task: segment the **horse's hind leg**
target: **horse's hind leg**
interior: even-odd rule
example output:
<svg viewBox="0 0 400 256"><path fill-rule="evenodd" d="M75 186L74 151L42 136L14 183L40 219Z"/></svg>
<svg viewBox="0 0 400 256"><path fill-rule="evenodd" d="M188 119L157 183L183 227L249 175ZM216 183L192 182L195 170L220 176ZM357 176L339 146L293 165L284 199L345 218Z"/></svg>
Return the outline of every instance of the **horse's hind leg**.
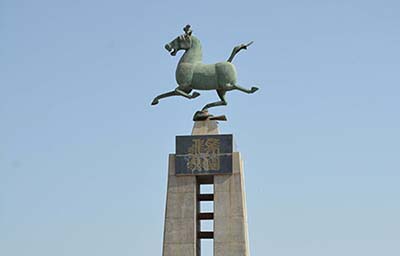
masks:
<svg viewBox="0 0 400 256"><path fill-rule="evenodd" d="M203 107L202 110L205 110L210 108L213 107L227 105L227 102L225 97L226 91L224 90L217 90L217 93L220 99L221 100L216 102L210 103L208 104Z"/></svg>
<svg viewBox="0 0 400 256"><path fill-rule="evenodd" d="M235 90L236 89L249 94L256 92L259 88L255 87L251 87L250 89L244 88L238 85L234 85L232 86Z"/></svg>

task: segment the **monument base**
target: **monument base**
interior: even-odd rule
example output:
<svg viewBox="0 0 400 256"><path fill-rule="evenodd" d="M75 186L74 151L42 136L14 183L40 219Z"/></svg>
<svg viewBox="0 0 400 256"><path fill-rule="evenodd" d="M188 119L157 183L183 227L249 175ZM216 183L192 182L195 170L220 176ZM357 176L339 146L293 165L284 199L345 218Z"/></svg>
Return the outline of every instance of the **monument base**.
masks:
<svg viewBox="0 0 400 256"><path fill-rule="evenodd" d="M244 179L242 159L239 152L232 152L232 172L228 174L206 174L208 175L197 174L177 175L175 163L176 154L169 154L168 184L164 228L163 256L201 256L201 239L214 239L214 256L249 256L249 251L248 234ZM219 135L218 122L210 119L205 121L196 121L193 128L192 133L193 139L198 135ZM213 231L204 233L201 229L201 220L213 220ZM200 201L213 201L213 212L202 212L200 208ZM213 193L204 194L200 193L200 186L205 184L213 184Z"/></svg>

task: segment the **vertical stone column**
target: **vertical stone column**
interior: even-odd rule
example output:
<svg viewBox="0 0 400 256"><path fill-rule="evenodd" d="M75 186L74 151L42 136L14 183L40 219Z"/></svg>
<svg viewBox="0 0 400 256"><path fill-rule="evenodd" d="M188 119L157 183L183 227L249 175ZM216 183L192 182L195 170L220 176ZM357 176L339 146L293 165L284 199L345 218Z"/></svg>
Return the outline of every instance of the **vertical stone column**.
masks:
<svg viewBox="0 0 400 256"><path fill-rule="evenodd" d="M215 175L214 178L214 256L248 256L249 254L248 232L246 202L243 169L243 164L241 158L240 153L234 151L233 156L233 173L225 175Z"/></svg>
<svg viewBox="0 0 400 256"><path fill-rule="evenodd" d="M168 183L167 193L164 230L163 256L201 256L197 254L196 234L197 230L197 201L196 197L197 193L197 187L196 176L175 176L175 155L170 153L169 160Z"/></svg>
<svg viewBox="0 0 400 256"><path fill-rule="evenodd" d="M198 187L195 175L180 176L175 174L175 154L169 154L168 179L164 229L163 256L200 256L200 245L197 237L197 233L200 229L197 219L197 214L199 205L197 202ZM206 135L219 134L217 121L198 121L194 124L191 135Z"/></svg>
<svg viewBox="0 0 400 256"><path fill-rule="evenodd" d="M221 162L221 166L219 170L212 172L204 170L199 170L193 173L176 174L175 158L175 154L170 154L169 159L167 196L166 205L164 231L163 256L200 256L200 247L198 235L200 231L198 216L199 204L197 196L199 193L198 176L207 177L211 177L214 183L214 214L213 212L214 226L213 236L214 242L214 256L249 256L248 233L243 168L241 158L239 152L233 152L232 157L232 162ZM201 135L218 135L219 131L217 121L212 121L208 120L195 122L192 132L192 136ZM230 142L232 139L231 135L221 135L222 137L230 136ZM182 166L177 169L187 168ZM223 154L219 159L223 159ZM212 138L212 136L204 138Z"/></svg>

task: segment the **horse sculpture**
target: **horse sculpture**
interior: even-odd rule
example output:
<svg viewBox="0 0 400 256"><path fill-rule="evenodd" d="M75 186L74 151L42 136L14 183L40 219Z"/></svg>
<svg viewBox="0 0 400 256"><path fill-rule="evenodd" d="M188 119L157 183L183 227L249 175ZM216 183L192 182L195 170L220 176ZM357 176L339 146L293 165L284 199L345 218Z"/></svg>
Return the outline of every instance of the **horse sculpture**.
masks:
<svg viewBox="0 0 400 256"><path fill-rule="evenodd" d="M227 61L213 64L202 64L202 53L200 41L196 37L192 35L192 31L189 25L185 25L184 30L185 34L179 36L169 43L165 45L165 49L174 57L179 50L186 50L178 64L176 71L176 79L178 86L172 91L159 95L152 100L152 105L158 104L160 99L172 96L182 96L189 99L193 99L201 95L197 92L191 93L193 89L198 90L216 90L219 97L220 101L209 103L202 108L202 111L206 111L212 107L227 105L227 103L225 95L227 91L238 90L250 94L255 92L259 89L255 86L248 89L242 87L237 84L237 77L235 67L231 62L235 56L240 50L245 49L254 42L243 44L235 47Z"/></svg>

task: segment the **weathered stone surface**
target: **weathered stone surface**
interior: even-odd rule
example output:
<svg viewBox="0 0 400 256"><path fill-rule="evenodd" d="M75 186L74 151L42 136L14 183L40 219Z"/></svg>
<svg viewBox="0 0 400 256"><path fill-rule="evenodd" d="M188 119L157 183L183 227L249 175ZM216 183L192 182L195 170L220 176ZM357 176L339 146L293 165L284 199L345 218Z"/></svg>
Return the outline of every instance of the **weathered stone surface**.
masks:
<svg viewBox="0 0 400 256"><path fill-rule="evenodd" d="M249 255L247 245L244 243L231 243L221 242L223 243L218 242L214 242L214 256L245 256Z"/></svg>
<svg viewBox="0 0 400 256"><path fill-rule="evenodd" d="M238 173L236 173L232 175L221 175L215 176L214 180L215 186L214 190L216 191L225 192L229 192L235 189L239 186L241 186L241 182L242 178L240 174Z"/></svg>
<svg viewBox="0 0 400 256"><path fill-rule="evenodd" d="M166 218L165 227L165 237L164 242L168 244L173 243L177 244L182 243L193 243L196 239L195 235L196 235L194 228L193 222L193 218Z"/></svg>
<svg viewBox="0 0 400 256"><path fill-rule="evenodd" d="M208 120L204 121L196 121L193 127L191 135L208 135L219 134L218 122L214 120Z"/></svg>
<svg viewBox="0 0 400 256"><path fill-rule="evenodd" d="M244 184L244 178L240 155L239 153L233 153L233 166L234 170L232 175L215 175L214 178L214 256L249 256L246 206Z"/></svg>
<svg viewBox="0 0 400 256"><path fill-rule="evenodd" d="M239 152L234 152L233 155L233 171L231 171L235 174L239 173L243 174L243 165L240 154Z"/></svg>
<svg viewBox="0 0 400 256"><path fill-rule="evenodd" d="M195 244L190 244L180 243L178 244L164 244L163 249L163 256L189 256L196 255L196 248Z"/></svg>
<svg viewBox="0 0 400 256"><path fill-rule="evenodd" d="M232 152L232 174L214 174L214 256L248 256L249 254L245 192L242 160L238 152ZM175 175L175 154L169 155L169 169L164 232L163 256L200 256L199 249L199 244L196 240L197 233L200 229L197 222L197 199L198 187L195 175ZM200 135L206 135L215 132L214 121L203 121L195 123L194 131Z"/></svg>
<svg viewBox="0 0 400 256"><path fill-rule="evenodd" d="M193 210L196 206L196 199L194 195L194 192L184 193L172 193L172 192L168 194L168 210L166 213L166 217L169 218L179 218L177 219L186 218L193 218ZM176 202L181 202L177 204Z"/></svg>
<svg viewBox="0 0 400 256"><path fill-rule="evenodd" d="M246 232L248 232L244 229L246 228L245 221L243 221L243 216L237 217L226 217L218 216L218 221L215 222L214 227L215 229L214 234L216 238L218 238L216 242L239 243L245 243L246 241Z"/></svg>
<svg viewBox="0 0 400 256"><path fill-rule="evenodd" d="M242 202L242 194L238 192L216 192L214 196L215 203L214 204L214 211L215 209L214 215L216 218L219 217L245 217L244 206Z"/></svg>
<svg viewBox="0 0 400 256"><path fill-rule="evenodd" d="M169 169L167 195L165 216L164 229L164 237L163 256L173 256L184 255L192 256L196 255L196 227L197 223L196 212L196 205L197 185L195 176L175 176L175 157L172 153L169 157Z"/></svg>

